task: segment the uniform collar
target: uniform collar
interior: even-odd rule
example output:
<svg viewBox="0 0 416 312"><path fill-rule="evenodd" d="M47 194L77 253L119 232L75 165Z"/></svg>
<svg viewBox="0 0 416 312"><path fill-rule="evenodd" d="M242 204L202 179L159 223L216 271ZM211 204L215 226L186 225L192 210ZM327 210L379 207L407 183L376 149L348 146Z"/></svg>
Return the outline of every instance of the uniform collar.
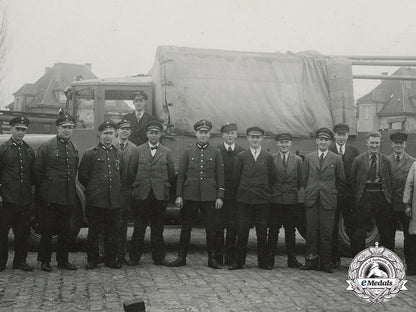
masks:
<svg viewBox="0 0 416 312"><path fill-rule="evenodd" d="M100 147L104 150L107 151L111 151L113 149L113 145L111 145L108 147L102 143L101 142L97 145Z"/></svg>
<svg viewBox="0 0 416 312"><path fill-rule="evenodd" d="M70 139L65 140L61 138L58 136L57 137L57 141L61 143L66 145L69 144L70 140Z"/></svg>
<svg viewBox="0 0 416 312"><path fill-rule="evenodd" d="M196 145L198 149L203 150L207 148L209 144L208 142L203 144L198 142L197 141Z"/></svg>

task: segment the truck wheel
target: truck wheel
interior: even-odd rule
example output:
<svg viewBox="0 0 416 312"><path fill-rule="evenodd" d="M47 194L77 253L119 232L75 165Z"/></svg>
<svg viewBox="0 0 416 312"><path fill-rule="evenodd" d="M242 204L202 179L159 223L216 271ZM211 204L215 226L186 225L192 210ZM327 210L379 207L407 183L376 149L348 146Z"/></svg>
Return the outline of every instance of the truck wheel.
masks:
<svg viewBox="0 0 416 312"><path fill-rule="evenodd" d="M39 219L38 210L38 203L36 203L32 211L31 218L31 223L30 234L28 240L28 246L31 251L37 251L39 247L40 243ZM75 240L78 235L83 224L83 219L81 207L80 205L77 205L74 210L74 212L71 218L71 240ZM57 240L57 236L54 234L52 238L53 242L53 248L55 248Z"/></svg>
<svg viewBox="0 0 416 312"><path fill-rule="evenodd" d="M343 218L341 213L339 224L339 249L341 256L351 257L350 239L347 233ZM366 248L370 247L375 245L375 242L379 241L379 235L375 220L372 220L367 229L365 243Z"/></svg>

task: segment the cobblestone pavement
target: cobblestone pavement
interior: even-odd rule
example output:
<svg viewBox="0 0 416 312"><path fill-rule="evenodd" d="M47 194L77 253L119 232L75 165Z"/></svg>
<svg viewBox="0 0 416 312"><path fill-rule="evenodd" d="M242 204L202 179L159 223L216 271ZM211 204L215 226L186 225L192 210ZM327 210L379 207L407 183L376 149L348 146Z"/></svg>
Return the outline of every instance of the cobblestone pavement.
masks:
<svg viewBox="0 0 416 312"><path fill-rule="evenodd" d="M330 274L313 271L303 271L287 268L282 240L280 240L276 265L273 271L265 271L257 268L256 263L254 231L251 232L246 269L237 271L209 269L206 265L206 255L204 251L204 233L201 229L193 230L192 247L186 267L170 268L153 265L149 254L145 254L139 266L133 268L125 266L120 270L114 270L103 267L90 271L85 270L86 257L82 249L85 244L86 231L82 231L76 250L70 254L70 260L80 267L77 272L60 271L53 262L53 272L48 273L40 271L38 266L34 272L27 273L11 270L12 252L6 270L0 273L0 311L123 311L122 303L134 299L144 300L147 311L326 311L403 311L416 311L416 276L408 277L407 287L409 291L403 291L395 298L384 306L369 306L358 298L350 291L346 291L347 270L351 259L342 257L342 266ZM179 229L170 228L165 230L165 235L169 259L174 259L176 246L179 236ZM403 256L403 235L397 236L398 254ZM299 259L303 260L304 240L298 237ZM27 262L36 264L36 253L30 252Z"/></svg>

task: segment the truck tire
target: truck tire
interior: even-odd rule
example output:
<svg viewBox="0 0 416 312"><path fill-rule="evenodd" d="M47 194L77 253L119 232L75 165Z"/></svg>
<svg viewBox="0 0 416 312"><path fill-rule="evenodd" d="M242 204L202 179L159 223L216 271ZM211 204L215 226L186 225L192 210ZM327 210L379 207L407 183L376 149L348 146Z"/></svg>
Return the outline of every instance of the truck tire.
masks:
<svg viewBox="0 0 416 312"><path fill-rule="evenodd" d="M39 202L35 204L32 210L31 219L31 225L30 232L28 240L28 246L30 251L37 251L39 247L40 243L39 219L38 212ZM73 214L71 218L71 241L75 240L78 235L83 224L83 217L82 210L78 199L78 203L75 208ZM56 235L53 235L53 248L56 248L57 237Z"/></svg>
<svg viewBox="0 0 416 312"><path fill-rule="evenodd" d="M341 256L347 257L351 257L350 239L347 233L343 218L341 213L339 224L339 246L338 246ZM375 220L372 220L371 224L368 225L366 238L365 243L366 248L376 245L374 244L379 241L379 235Z"/></svg>

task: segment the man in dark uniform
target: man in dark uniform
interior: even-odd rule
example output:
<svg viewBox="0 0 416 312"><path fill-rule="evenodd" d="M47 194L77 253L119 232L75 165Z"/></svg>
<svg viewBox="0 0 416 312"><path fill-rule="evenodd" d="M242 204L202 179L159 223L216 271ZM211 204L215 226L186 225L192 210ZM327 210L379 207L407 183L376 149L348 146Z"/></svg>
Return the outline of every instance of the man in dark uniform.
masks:
<svg viewBox="0 0 416 312"><path fill-rule="evenodd" d="M121 162L119 153L112 143L113 143L117 126L112 120L105 121L99 126L100 136L100 142L95 146L87 150L83 155L80 163L79 172L79 181L85 188L87 211L87 217L89 228L87 239L88 240L86 269L96 269L99 260L98 239L98 235L102 227L104 232L105 256L105 266L118 270L121 266L117 259L118 247L118 238L117 234L118 230L120 209L122 204L121 183L120 172Z"/></svg>
<svg viewBox="0 0 416 312"><path fill-rule="evenodd" d="M405 152L408 135L405 133L397 132L390 135L390 139L392 141L393 153L387 157L391 160L392 170L391 176L392 180L392 220L390 223L392 227L391 232L393 236L392 241L395 241L396 226L399 222L403 230L404 240L404 254L408 272L412 271L416 271L416 235L409 235L409 218L405 213L406 205L403 201L404 189L409 171L412 165L416 160L416 159Z"/></svg>
<svg viewBox="0 0 416 312"><path fill-rule="evenodd" d="M175 170L171 150L160 143L163 127L161 122L155 120L149 122L146 127L148 142L136 148L129 164L129 179L133 185L133 203L132 208L135 221L134 230L131 243L129 265L138 265L144 248L144 240L146 228L150 220L151 236L152 260L157 265L169 265L165 258L165 252L163 234L166 212L167 201L169 200L169 190L175 179Z"/></svg>
<svg viewBox="0 0 416 312"><path fill-rule="evenodd" d="M222 221L219 230L216 235L216 259L219 264L231 265L234 255L236 236L236 214L235 191L232 186L232 174L235 158L239 152L244 151L244 148L236 144L237 132L237 125L234 123L229 123L222 126L221 131L224 142L218 146L221 152L224 163L225 190L224 197L223 206L221 209L221 215L220 220ZM224 232L226 228L225 245L224 242Z"/></svg>
<svg viewBox="0 0 416 312"><path fill-rule="evenodd" d="M297 260L295 251L296 241L295 236L296 226L301 218L302 214L302 209L299 204L298 193L302 185L302 158L289 151L292 144L292 135L289 133L281 133L276 136L277 145L280 151L273 156L276 172L276 180L273 186L271 215L270 220L270 227L268 235L268 239L271 251L271 265L274 266L274 259L277 246L279 231L281 226L284 225L285 235L285 242L287 254L287 263L289 268L298 268L302 266Z"/></svg>
<svg viewBox="0 0 416 312"><path fill-rule="evenodd" d="M127 239L128 219L131 207L131 185L128 180L128 166L130 158L136 148L135 144L128 140L131 133L131 124L129 120L123 118L117 125L117 137L113 143L119 152L121 163L120 173L121 177L121 181L122 203L120 212L119 237L119 250L117 257L120 264L126 264L127 262L125 258L127 251Z"/></svg>
<svg viewBox="0 0 416 312"><path fill-rule="evenodd" d="M11 226L12 227L15 239L15 251L13 263L13 269L17 269L25 271L33 271L34 268L26 263L27 251L27 242L30 231L30 214L32 202L32 190L33 178L32 169L35 156L33 149L27 143L23 141L26 131L29 125L29 120L24 117L16 117L9 121L11 133L11 138L6 142L0 146L0 176L1 194L3 203L0 209L0 272L4 270L8 257L8 234Z"/></svg>
<svg viewBox="0 0 416 312"><path fill-rule="evenodd" d="M38 255L38 259L41 263L41 270L49 272L52 270L50 265L52 250L52 235L56 232L58 236L56 258L59 268L66 270L75 270L78 268L68 261L69 249L69 245L71 238L71 217L77 200L76 193L76 178L79 158L78 151L71 140L72 132L75 121L73 117L68 114L62 114L56 121L58 135L40 146L36 155L34 165L34 170L37 188L37 199L41 201L39 209L39 223L41 235L40 245Z"/></svg>
<svg viewBox="0 0 416 312"><path fill-rule="evenodd" d="M380 245L392 250L394 249L394 245L391 222L392 218L391 199L392 195L391 186L391 162L386 155L380 152L381 134L377 131L372 131L367 134L367 141L368 151L356 157L353 162L350 177L353 188L355 205L354 224L351 237L351 246L353 257L365 248L365 241L367 230L373 218L376 222L380 237Z"/></svg>
<svg viewBox="0 0 416 312"><path fill-rule="evenodd" d="M133 93L133 103L135 107L135 111L125 115L123 118L130 121L132 129L131 130L131 134L129 140L138 146L147 142L146 131L145 127L149 121L157 119L155 117L145 112L145 108L147 103L148 98L147 94L143 91Z"/></svg>
<svg viewBox="0 0 416 312"><path fill-rule="evenodd" d="M332 130L325 128L319 128L316 133L316 142L318 151L307 154L303 165L303 185L305 189L305 196L304 201L306 217L306 257L305 266L301 268L307 270L321 270L328 273L332 273L331 254L332 256L332 236L334 225L336 206L337 208L337 193L344 187L345 181L344 169L341 156L329 151L329 147L333 138Z"/></svg>
<svg viewBox="0 0 416 312"><path fill-rule="evenodd" d="M219 210L223 204L222 198L224 197L224 169L223 160L220 151L208 143L212 126L211 122L205 120L201 120L194 124L194 129L196 133L197 143L185 149L180 159L176 193L177 197L175 203L181 210L182 225L179 245L178 258L170 264L173 266L182 266L186 265L186 257L189 247L192 227L200 209L206 231L206 235L208 258L208 266L215 269L221 268L216 259L215 248L215 234L218 230L219 224Z"/></svg>
<svg viewBox="0 0 416 312"><path fill-rule="evenodd" d="M237 207L237 236L235 254L230 270L242 269L245 262L249 232L253 219L256 230L257 240L257 250L258 264L259 268L269 270L273 268L270 262L270 254L269 245L267 241L267 232L270 216L270 208L271 192L272 186L275 181L275 169L272 155L261 147L261 143L265 132L262 128L255 126L246 130L247 137L250 147L249 149L239 153L235 159L233 171L233 186L237 191L236 195Z"/></svg>
<svg viewBox="0 0 416 312"><path fill-rule="evenodd" d="M354 211L353 202L353 191L351 186L348 182L351 171L352 163L355 158L359 154L357 149L349 144L347 144L349 130L349 126L346 124L340 123L334 126L334 135L335 141L329 148L329 150L341 156L343 161L346 182L344 188L338 192L337 201L337 207L335 216L332 243L332 263L333 267L340 267L340 258L338 246L339 242L339 222L341 214L342 214L347 235L350 237L353 224L353 215Z"/></svg>

